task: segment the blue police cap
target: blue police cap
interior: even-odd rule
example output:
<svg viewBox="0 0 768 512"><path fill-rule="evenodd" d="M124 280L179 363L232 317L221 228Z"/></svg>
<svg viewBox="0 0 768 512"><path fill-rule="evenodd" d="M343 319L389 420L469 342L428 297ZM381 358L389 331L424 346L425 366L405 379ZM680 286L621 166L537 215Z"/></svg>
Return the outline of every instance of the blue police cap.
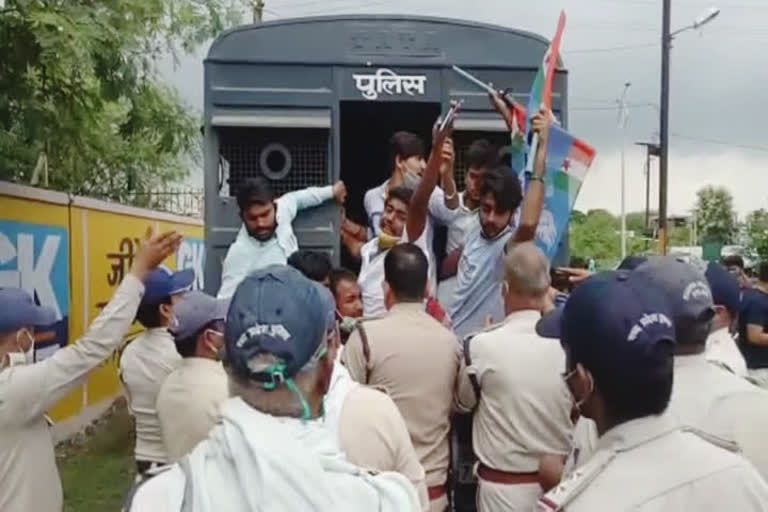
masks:
<svg viewBox="0 0 768 512"><path fill-rule="evenodd" d="M710 262L707 267L705 274L708 283L711 290L714 304L723 306L732 314L737 314L740 309L740 302L741 292L738 281L734 276L719 264L714 262Z"/></svg>
<svg viewBox="0 0 768 512"><path fill-rule="evenodd" d="M253 273L244 279L237 288L230 304L225 328L226 350L226 360L233 370L240 375L265 384L275 384L293 377L309 364L315 362L325 351L329 326L335 310L333 301L324 296L322 287L304 276L296 269L283 265L272 265ZM278 364L265 365L259 356L273 355Z"/></svg>
<svg viewBox="0 0 768 512"><path fill-rule="evenodd" d="M638 371L644 367L644 363L655 364L654 347L660 343L674 343L675 337L672 311L663 294L654 287L638 285L628 279L629 272L603 272L590 278L574 290L564 307L555 310L540 321L537 330L541 335L560 339L562 344L568 348L577 360L589 367L610 367L616 370Z"/></svg>
<svg viewBox="0 0 768 512"><path fill-rule="evenodd" d="M200 291L191 291L183 296L173 309L173 313L168 328L176 341L184 340L197 335L202 328L214 321L226 319L229 303L229 299L217 299Z"/></svg>
<svg viewBox="0 0 768 512"><path fill-rule="evenodd" d="M17 288L0 288L0 333L5 333L29 326L47 326L56 322L56 315L55 311L49 308L36 305L31 296L24 290Z"/></svg>
<svg viewBox="0 0 768 512"><path fill-rule="evenodd" d="M194 270L190 269L174 272L164 267L159 267L151 272L147 277L145 281L145 292L142 302L146 304L159 304L165 301L171 296L190 291L195 279L195 275Z"/></svg>

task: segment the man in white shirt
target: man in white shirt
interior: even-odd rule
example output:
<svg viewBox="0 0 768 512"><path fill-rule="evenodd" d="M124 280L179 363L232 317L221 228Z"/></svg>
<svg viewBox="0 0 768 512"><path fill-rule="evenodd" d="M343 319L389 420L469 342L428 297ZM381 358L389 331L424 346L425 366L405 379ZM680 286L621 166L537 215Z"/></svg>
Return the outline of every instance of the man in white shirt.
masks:
<svg viewBox="0 0 768 512"><path fill-rule="evenodd" d="M119 374L125 393L129 410L135 421L136 438L135 453L138 475L142 475L151 468L168 462L156 409L157 395L164 381L181 363L181 358L175 348L172 337L167 328L175 305L185 293L189 291L194 281L194 271L190 269L172 273L163 267L151 272L146 281L146 291L135 318L147 329L124 348L119 365Z"/></svg>
<svg viewBox="0 0 768 512"><path fill-rule="evenodd" d="M237 200L243 224L234 243L230 246L222 266L222 282L218 294L218 298L228 298L232 296L237 286L249 273L273 264L286 264L288 257L298 250L298 243L291 224L301 210L317 206L333 198L342 205L345 200L347 192L343 182L338 181L332 186L312 187L287 193L277 199L268 180L262 177L248 179L237 191Z"/></svg>
<svg viewBox="0 0 768 512"><path fill-rule="evenodd" d="M373 235L378 236L381 232L381 221L389 191L393 188L402 186L411 191L415 191L426 169L425 150L423 141L419 136L409 132L401 131L394 134L389 141L390 167L392 171L391 177L382 184L367 191L364 197L364 206ZM454 212L458 205L455 182L453 174L453 143L451 139L446 139L446 152L450 152L451 158L446 158L440 168L440 184L442 188L435 187L429 197L428 208L429 212L428 231L428 241L431 247L432 237L431 222L436 221L442 225L449 225L454 217Z"/></svg>
<svg viewBox="0 0 768 512"><path fill-rule="evenodd" d="M274 265L254 272L244 279L233 296L226 323L225 342L226 365L232 397L221 407L221 423L188 455L138 488L124 508L131 512L178 512L182 510L241 512L257 510L292 511L345 511L415 512L421 509L419 498L412 484L402 474L385 472L374 474L348 462L339 448L337 436L322 423L323 401L333 372L336 346L330 342L335 333L334 308L323 296L324 290L292 268L284 265Z"/></svg>
<svg viewBox="0 0 768 512"><path fill-rule="evenodd" d="M733 337L732 333L736 330L740 305L740 296L741 292L737 278L716 262L709 262L705 275L712 292L715 315L712 322L711 331L706 343L705 355L707 360L724 368L740 377L746 378L748 374L746 363Z"/></svg>
<svg viewBox="0 0 768 512"><path fill-rule="evenodd" d="M51 357L39 362L34 362L34 327L52 324L56 313L35 305L32 297L22 290L14 288L0 288L0 511L60 511L63 507L62 490L54 453L54 447L45 413L69 393L83 384L89 373L100 365L118 349L135 317L137 308L145 290L143 281L156 266L178 248L182 236L173 233L148 236L135 257L130 271L109 302L80 339L54 353Z"/></svg>
<svg viewBox="0 0 768 512"><path fill-rule="evenodd" d="M166 378L158 394L156 407L164 444L169 462L174 462L191 451L198 443L207 437L208 433L219 419L219 405L229 397L226 373L220 361L220 356L223 345L224 322L227 314L228 300L216 299L199 291L192 291L185 295L175 306L169 329L174 338L175 346L182 359L180 366Z"/></svg>
<svg viewBox="0 0 768 512"><path fill-rule="evenodd" d="M535 331L550 287L549 266L546 256L531 241L514 246L505 257L505 309L507 316L501 323L465 340L464 359L460 373L457 400L460 409L467 412L474 410L473 427L473 449L479 460L478 473L479 486L477 499L479 512L531 511L542 493L540 459L544 456L564 456L569 452L573 425L571 418L572 399L559 371L565 367L565 355L558 341L541 337Z"/></svg>
<svg viewBox="0 0 768 512"><path fill-rule="evenodd" d="M453 148L444 142L449 139L451 126L445 131L435 133L429 161L413 192L405 186L395 186L389 187L382 214L379 218L380 234L361 247L361 268L358 281L362 290L364 316L382 316L386 311L383 288L384 280L384 259L389 249L403 241L415 244L423 251L428 261L430 281L430 294L435 294L435 259L429 242L428 227L429 202L438 181L441 167L447 162L453 162Z"/></svg>

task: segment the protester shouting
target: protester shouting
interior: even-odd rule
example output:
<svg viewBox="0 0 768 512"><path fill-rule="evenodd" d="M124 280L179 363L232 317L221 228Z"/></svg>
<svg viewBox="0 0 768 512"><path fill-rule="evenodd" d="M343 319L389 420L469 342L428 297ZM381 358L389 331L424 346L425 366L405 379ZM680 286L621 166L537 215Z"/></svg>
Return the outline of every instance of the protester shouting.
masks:
<svg viewBox="0 0 768 512"><path fill-rule="evenodd" d="M0 288L0 511L61 511L63 506L62 491L55 459L54 448L45 413L69 393L81 385L90 373L112 355L122 342L134 319L145 289L143 282L154 268L178 248L182 237L173 231L160 235L149 231L133 261L131 269L107 305L79 340L56 351L51 357L39 362L34 361L34 327L49 325L56 319L51 310L37 306L27 293L17 288Z"/></svg>
<svg viewBox="0 0 768 512"><path fill-rule="evenodd" d="M486 172L480 194L480 203L478 221L467 235L459 257L456 287L448 311L456 331L462 337L483 329L489 321L496 322L503 320L504 312L501 288L503 269L503 256L508 247L534 238L543 206L545 189L544 178L551 114L543 109L532 120L532 130L540 136L537 150L519 225L515 230L512 225L517 211L523 199L519 179L510 169L502 167Z"/></svg>

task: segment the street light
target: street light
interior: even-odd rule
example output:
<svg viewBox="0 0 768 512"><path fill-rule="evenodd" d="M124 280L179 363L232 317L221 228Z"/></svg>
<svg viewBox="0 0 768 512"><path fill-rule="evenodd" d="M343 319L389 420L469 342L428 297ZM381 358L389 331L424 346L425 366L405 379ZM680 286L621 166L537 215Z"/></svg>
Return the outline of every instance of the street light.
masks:
<svg viewBox="0 0 768 512"><path fill-rule="evenodd" d="M720 14L719 8L712 7L694 20L692 24L672 32L670 28L671 18L671 0L663 0L661 74L660 150L659 167L659 237L661 253L666 255L667 247L667 202L668 180L669 111L670 52L672 39L682 32L692 29L697 29L708 23Z"/></svg>
<svg viewBox="0 0 768 512"><path fill-rule="evenodd" d="M623 261L626 257L627 240L626 219L625 190L625 157L626 135L626 126L628 118L628 113L626 103L626 98L628 90L631 85L631 82L626 82L619 102L619 127L622 131L621 162L621 252L621 257Z"/></svg>

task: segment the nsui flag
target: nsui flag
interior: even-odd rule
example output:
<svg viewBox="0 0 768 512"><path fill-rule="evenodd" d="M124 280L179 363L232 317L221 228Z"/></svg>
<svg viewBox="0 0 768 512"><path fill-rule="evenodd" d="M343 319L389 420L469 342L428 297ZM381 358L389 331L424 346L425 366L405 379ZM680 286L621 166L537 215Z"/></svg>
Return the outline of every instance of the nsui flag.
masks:
<svg viewBox="0 0 768 512"><path fill-rule="evenodd" d="M570 214L585 176L594 159L596 152L592 147L570 135L558 126L552 125L550 129L547 156L547 169L545 178L546 196L536 235L536 243L543 250L550 260L553 259L567 227Z"/></svg>

